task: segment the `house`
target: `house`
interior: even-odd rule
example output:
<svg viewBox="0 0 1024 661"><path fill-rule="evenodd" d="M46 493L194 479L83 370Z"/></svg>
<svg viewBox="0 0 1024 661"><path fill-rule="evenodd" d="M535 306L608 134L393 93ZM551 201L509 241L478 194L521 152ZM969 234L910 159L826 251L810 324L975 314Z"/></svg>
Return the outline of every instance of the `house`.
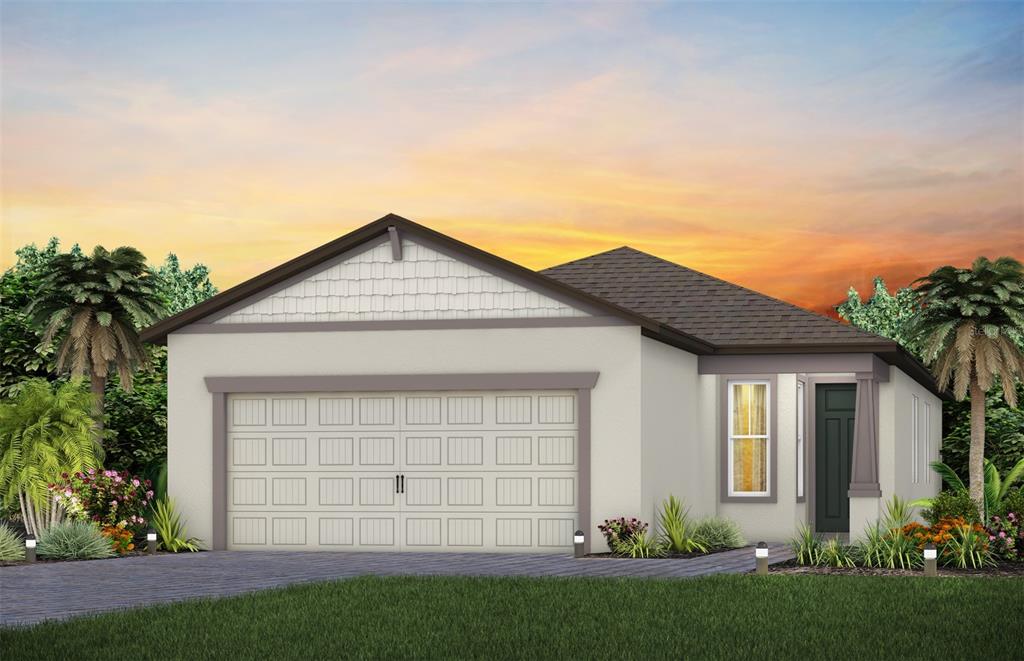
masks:
<svg viewBox="0 0 1024 661"><path fill-rule="evenodd" d="M719 514L737 521L750 539L786 540L803 521L823 532L857 532L877 517L884 499L930 497L941 486L927 465L939 457L941 399L928 372L893 342L631 248L619 248L536 273L400 217L391 214L146 329L142 339L168 346L168 453L170 490L194 533L218 548L482 551L565 551L579 527L593 550L605 548L596 526L606 518L623 515L653 520L659 503L671 493L685 500L695 515Z"/></svg>

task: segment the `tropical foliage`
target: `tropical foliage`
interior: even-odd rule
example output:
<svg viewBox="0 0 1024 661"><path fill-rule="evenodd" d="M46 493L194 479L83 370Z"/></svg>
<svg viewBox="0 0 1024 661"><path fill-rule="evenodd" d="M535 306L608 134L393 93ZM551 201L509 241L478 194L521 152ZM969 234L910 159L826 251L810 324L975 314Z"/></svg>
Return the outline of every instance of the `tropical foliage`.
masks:
<svg viewBox="0 0 1024 661"><path fill-rule="evenodd" d="M43 529L60 519L61 513L48 486L61 480L62 474L94 468L99 465L100 451L93 428L93 419L90 413L92 400L79 380L53 385L41 378L28 381L13 400L0 404L0 492L7 507L17 507L28 532L38 535Z"/></svg>
<svg viewBox="0 0 1024 661"><path fill-rule="evenodd" d="M102 428L103 402L108 374L116 371L124 388L130 391L134 370L146 363L148 357L136 330L165 316L164 303L156 277L146 265L144 256L134 248L120 247L111 252L98 245L90 255L60 254L52 259L39 291L27 310L35 324L44 327L41 346L47 349L56 343L58 347L55 362L56 370L77 376L88 375L95 400L98 427Z"/></svg>
<svg viewBox="0 0 1024 661"><path fill-rule="evenodd" d="M674 496L671 495L663 502L658 521L660 532L660 539L669 551L679 553L691 553L695 552L706 553L708 549L705 545L696 539L692 522L689 516L689 508L684 508L680 501Z"/></svg>
<svg viewBox="0 0 1024 661"><path fill-rule="evenodd" d="M791 539L790 545L795 557L796 562L801 565L817 565L820 559L823 542L822 536L814 532L808 524L802 524L798 527L796 536Z"/></svg>
<svg viewBox="0 0 1024 661"><path fill-rule="evenodd" d="M0 523L0 561L18 561L23 559L25 555L25 550L24 541L7 523Z"/></svg>
<svg viewBox="0 0 1024 661"><path fill-rule="evenodd" d="M985 459L984 466L983 505L981 513L982 520L986 520L993 514L1004 511L1004 501L1010 494L1014 486L1019 480L1024 479L1024 458L1021 458L1003 477L991 461ZM931 462L931 468L941 476L949 488L958 493L964 493L968 491L961 479L949 466L942 462ZM910 503L913 506L933 507L933 499L920 499Z"/></svg>
<svg viewBox="0 0 1024 661"><path fill-rule="evenodd" d="M99 528L90 522L80 521L63 521L42 531L38 537L37 552L40 557L45 558L62 560L85 559L98 559L110 557L115 553L110 540L102 534Z"/></svg>
<svg viewBox="0 0 1024 661"><path fill-rule="evenodd" d="M633 558L651 558L664 557L668 552L668 548L663 541L649 532L646 525L637 530L625 538L617 542L612 550L616 555Z"/></svg>
<svg viewBox="0 0 1024 661"><path fill-rule="evenodd" d="M910 288L901 288L890 294L881 278L876 278L874 295L867 301L862 300L856 289L851 287L847 301L836 308L838 314L856 327L895 340L921 360L924 356L919 342L914 336L910 324L920 308L917 294ZM1001 383L995 383L986 394L985 441L985 456L991 459L1000 471L1006 471L1024 455L1024 408L1008 406ZM964 480L968 479L969 450L971 442L971 399L969 395L964 401L946 402L943 407L943 427L946 433L941 450L943 461L953 468ZM1018 380L1016 384L1016 399L1024 398L1024 384ZM1010 335L1018 347L1024 352L1024 339Z"/></svg>
<svg viewBox="0 0 1024 661"><path fill-rule="evenodd" d="M931 525L936 525L940 520L950 518L961 518L970 522L976 523L981 521L976 505L966 490L955 491L957 490L943 489L934 498L915 501L913 504L922 506L921 517Z"/></svg>
<svg viewBox="0 0 1024 661"><path fill-rule="evenodd" d="M954 396L961 401L971 393L971 442L968 467L971 497L981 510L984 506L984 466L985 394L997 382L1001 384L1004 396L1011 407L1016 406L1016 380L1024 376L1024 354L1018 344L1024 334L1024 266L1014 258L1002 257L994 261L979 256L968 270L945 265L915 282L921 308L910 323L911 337L921 345L924 361L932 366L942 390L951 384Z"/></svg>
<svg viewBox="0 0 1024 661"><path fill-rule="evenodd" d="M993 554L1006 560L1018 562L1024 561L1024 525L1021 520L1022 515L1015 511L1011 511L1002 516L993 516L987 529L989 543Z"/></svg>
<svg viewBox="0 0 1024 661"><path fill-rule="evenodd" d="M180 515L176 510L173 499L167 498L161 498L154 503L151 519L153 527L157 533L160 547L167 551L176 553L184 551L196 552L202 542L196 538L188 537Z"/></svg>
<svg viewBox="0 0 1024 661"><path fill-rule="evenodd" d="M817 564L820 566L843 568L855 567L855 548L851 546L843 544L839 539L833 538L821 545L818 554Z"/></svg>

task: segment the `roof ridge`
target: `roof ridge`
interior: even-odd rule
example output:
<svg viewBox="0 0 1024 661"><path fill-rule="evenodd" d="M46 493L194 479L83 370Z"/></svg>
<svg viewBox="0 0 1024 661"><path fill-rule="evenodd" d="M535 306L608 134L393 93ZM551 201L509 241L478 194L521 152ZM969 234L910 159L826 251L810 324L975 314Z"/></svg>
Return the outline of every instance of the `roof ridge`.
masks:
<svg viewBox="0 0 1024 661"><path fill-rule="evenodd" d="M543 268L538 270L539 273L546 271L563 267L578 263L589 259L621 250L626 249L637 251L629 245L623 245L618 247L609 249L562 263Z"/></svg>

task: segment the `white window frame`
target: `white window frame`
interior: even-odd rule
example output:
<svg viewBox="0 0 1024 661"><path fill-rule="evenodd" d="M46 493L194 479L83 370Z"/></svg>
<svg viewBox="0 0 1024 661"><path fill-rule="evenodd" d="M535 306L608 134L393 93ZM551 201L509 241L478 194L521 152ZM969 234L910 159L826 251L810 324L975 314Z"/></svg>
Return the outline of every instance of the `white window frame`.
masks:
<svg viewBox="0 0 1024 661"><path fill-rule="evenodd" d="M771 424L771 401L772 393L770 380L750 379L748 380L728 380L727 385L728 400L727 405L727 478L728 482L727 493L729 497L742 498L762 498L769 497L772 493L771 472L772 449ZM762 491L748 491L738 492L734 490L733 451L733 440L746 438L766 439L765 471L766 477L765 481L766 489ZM733 435L733 419L734 389L735 385L764 385L766 389L765 394L765 425L766 433L762 435Z"/></svg>
<svg viewBox="0 0 1024 661"><path fill-rule="evenodd" d="M921 440L920 436L919 413L919 399L917 395L912 395L911 406L912 428L912 477L914 485L920 483L920 474L921 454L920 444Z"/></svg>
<svg viewBox="0 0 1024 661"><path fill-rule="evenodd" d="M931 483L932 470L930 468L930 464L932 460L932 453L930 435L930 412L931 406L929 402L924 402L923 411L923 439L924 455L922 469L924 472L926 485Z"/></svg>
<svg viewBox="0 0 1024 661"><path fill-rule="evenodd" d="M798 500L803 500L805 496L805 474L806 468L805 464L806 452L806 385L804 381L797 379L797 418L796 422L797 428L796 438L797 464L797 481L796 496Z"/></svg>

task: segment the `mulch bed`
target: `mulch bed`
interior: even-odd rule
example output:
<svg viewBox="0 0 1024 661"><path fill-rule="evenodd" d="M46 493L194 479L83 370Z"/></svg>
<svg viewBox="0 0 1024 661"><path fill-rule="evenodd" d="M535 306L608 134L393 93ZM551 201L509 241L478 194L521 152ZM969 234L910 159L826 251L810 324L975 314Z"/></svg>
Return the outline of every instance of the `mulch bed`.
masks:
<svg viewBox="0 0 1024 661"><path fill-rule="evenodd" d="M910 570L859 567L847 568L809 566L800 566L793 560L773 565L768 570L773 574L812 574L866 576L923 576L923 569ZM1024 577L1024 563L1010 563L1002 562L993 567L981 569L961 569L939 566L938 571L938 576L947 577Z"/></svg>

